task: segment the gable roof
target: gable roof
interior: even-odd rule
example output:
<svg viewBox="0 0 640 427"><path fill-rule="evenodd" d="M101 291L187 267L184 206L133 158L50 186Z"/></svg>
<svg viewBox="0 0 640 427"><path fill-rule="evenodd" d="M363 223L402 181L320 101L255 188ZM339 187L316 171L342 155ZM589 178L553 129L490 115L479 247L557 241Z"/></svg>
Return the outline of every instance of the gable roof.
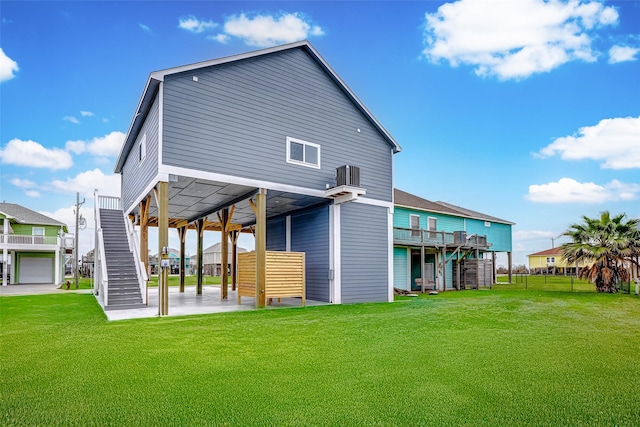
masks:
<svg viewBox="0 0 640 427"><path fill-rule="evenodd" d="M66 224L39 213L17 204L9 203L0 203L0 212L13 222L23 224L46 225L50 225L63 227L66 233Z"/></svg>
<svg viewBox="0 0 640 427"><path fill-rule="evenodd" d="M555 256L559 256L563 255L563 250L559 247L555 247L538 252L527 255L527 257L536 256L548 256L552 255Z"/></svg>
<svg viewBox="0 0 640 427"><path fill-rule="evenodd" d="M206 253L221 253L221 243L219 242L210 246L203 250L203 254ZM237 251L238 253L247 252L247 250L246 249L239 246L237 246ZM230 244L228 247L228 252L231 253L232 249Z"/></svg>
<svg viewBox="0 0 640 427"><path fill-rule="evenodd" d="M440 201L436 202L425 199L403 191L398 189L394 189L394 204L397 206L422 210L431 212L457 216L467 218L506 224L509 225L514 225L515 223L458 206Z"/></svg>
<svg viewBox="0 0 640 427"><path fill-rule="evenodd" d="M226 57L171 68L151 73L140 100L114 169L114 173L121 173L125 161L135 142L153 102L159 86L166 76L170 75L233 62L262 56L291 49L302 49L310 55L320 66L351 101L365 116L391 146L394 153L401 152L401 147L357 97L346 84L328 64L307 40L301 41Z"/></svg>

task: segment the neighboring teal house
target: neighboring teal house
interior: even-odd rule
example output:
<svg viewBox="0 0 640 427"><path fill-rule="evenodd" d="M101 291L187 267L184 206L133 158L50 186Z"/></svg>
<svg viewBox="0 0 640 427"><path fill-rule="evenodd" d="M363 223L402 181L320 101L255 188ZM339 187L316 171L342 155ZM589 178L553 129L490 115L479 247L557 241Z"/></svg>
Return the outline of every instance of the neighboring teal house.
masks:
<svg viewBox="0 0 640 427"><path fill-rule="evenodd" d="M0 246L2 253L2 285L13 284L33 284L46 283L61 284L64 278L64 262L66 253L71 253L73 246L73 237L64 236L68 230L65 224L19 205L11 203L0 203L0 220L2 220L2 232L0 240Z"/></svg>
<svg viewBox="0 0 640 427"><path fill-rule="evenodd" d="M496 253L503 252L508 256L509 272L511 272L512 234L512 222L442 202L433 202L394 188L394 214L393 219L394 233L394 288L415 291L480 288L495 283L495 263Z"/></svg>

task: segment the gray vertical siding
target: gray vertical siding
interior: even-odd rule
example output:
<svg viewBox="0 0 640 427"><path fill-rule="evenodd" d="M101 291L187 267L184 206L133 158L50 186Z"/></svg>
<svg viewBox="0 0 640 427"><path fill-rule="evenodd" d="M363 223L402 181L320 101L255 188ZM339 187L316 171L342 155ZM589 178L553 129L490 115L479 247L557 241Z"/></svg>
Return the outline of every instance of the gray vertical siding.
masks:
<svg viewBox="0 0 640 427"><path fill-rule="evenodd" d="M361 167L361 186L367 190L367 196L386 201L392 201L392 148L328 75L302 48L298 48L202 69L166 76L164 83L163 148L163 163L168 165L324 190L326 184L334 184L335 168L345 164ZM286 162L286 136L321 145L321 169L315 169Z"/></svg>
<svg viewBox="0 0 640 427"><path fill-rule="evenodd" d="M313 300L329 302L330 298L329 279L329 207L325 206L315 210L292 216L291 221L291 251L296 252L305 252L306 272L306 298Z"/></svg>
<svg viewBox="0 0 640 427"><path fill-rule="evenodd" d="M272 251L286 251L286 231L285 218L281 217L274 220L270 220L267 224L266 245L266 249Z"/></svg>
<svg viewBox="0 0 640 427"><path fill-rule="evenodd" d="M388 301L388 253L389 249L388 234L388 208L354 203L346 203L341 206L341 250L342 256L341 265L342 275L341 279L342 293L342 302L346 303L355 302Z"/></svg>
<svg viewBox="0 0 640 427"><path fill-rule="evenodd" d="M137 139L123 166L121 184L121 194L124 209L141 194L158 172L159 134L158 135L159 123L159 98L156 96L146 120L142 127ZM143 162L139 163L138 158L139 143L146 132L146 157Z"/></svg>

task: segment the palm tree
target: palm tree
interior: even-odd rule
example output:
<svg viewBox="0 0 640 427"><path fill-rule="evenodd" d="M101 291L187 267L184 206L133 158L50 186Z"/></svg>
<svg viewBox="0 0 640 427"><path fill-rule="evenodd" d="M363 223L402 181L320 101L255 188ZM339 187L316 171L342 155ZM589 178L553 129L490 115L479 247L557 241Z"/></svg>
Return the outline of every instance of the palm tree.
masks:
<svg viewBox="0 0 640 427"><path fill-rule="evenodd" d="M579 277L587 279L596 285L597 291L615 293L617 282L630 280L630 265L638 266L638 259L640 255L640 219L631 219L624 221L626 215L622 214L612 217L608 211L603 211L599 218L591 218L583 216L584 224L572 224L563 235L569 237L572 241L561 245L563 252L563 258L569 263L576 263L586 266L580 270Z"/></svg>

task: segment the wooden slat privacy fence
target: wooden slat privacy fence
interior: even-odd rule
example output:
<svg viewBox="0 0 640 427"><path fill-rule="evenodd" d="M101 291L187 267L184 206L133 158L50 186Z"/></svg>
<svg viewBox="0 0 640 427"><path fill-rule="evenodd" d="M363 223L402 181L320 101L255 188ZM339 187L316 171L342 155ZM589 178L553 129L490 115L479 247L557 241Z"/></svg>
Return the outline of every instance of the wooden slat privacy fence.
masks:
<svg viewBox="0 0 640 427"><path fill-rule="evenodd" d="M290 252L266 251L266 272L265 299L269 300L274 298L295 297L301 297L303 307L305 303L305 252ZM243 296L256 298L256 252L247 252L238 254L238 289L237 296L239 305Z"/></svg>

